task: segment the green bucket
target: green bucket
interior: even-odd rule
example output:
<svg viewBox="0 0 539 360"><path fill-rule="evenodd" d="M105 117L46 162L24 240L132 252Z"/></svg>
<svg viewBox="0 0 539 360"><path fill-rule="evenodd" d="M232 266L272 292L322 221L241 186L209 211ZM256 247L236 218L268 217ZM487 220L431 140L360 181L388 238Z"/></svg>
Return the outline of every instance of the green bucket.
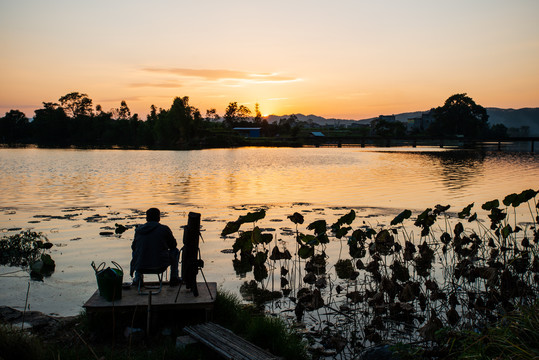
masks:
<svg viewBox="0 0 539 360"><path fill-rule="evenodd" d="M98 286L99 294L103 297L108 301L116 301L121 299L122 297L123 270L119 264L113 261L112 262L116 268L109 267L105 268L105 262L101 263L96 269L94 261L91 265L94 269L96 276Z"/></svg>

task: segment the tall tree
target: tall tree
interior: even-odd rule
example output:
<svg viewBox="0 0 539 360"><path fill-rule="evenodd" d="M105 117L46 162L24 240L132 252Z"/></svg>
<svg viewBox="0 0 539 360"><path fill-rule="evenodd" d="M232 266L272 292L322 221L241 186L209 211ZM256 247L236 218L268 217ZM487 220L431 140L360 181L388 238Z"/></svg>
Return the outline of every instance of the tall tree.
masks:
<svg viewBox="0 0 539 360"><path fill-rule="evenodd" d="M251 114L251 110L247 107L243 105L240 105L237 112L238 116L240 119L240 121L245 121Z"/></svg>
<svg viewBox="0 0 539 360"><path fill-rule="evenodd" d="M445 102L443 106L434 109L434 114L435 120L431 125L429 129L431 133L442 136L447 135L463 135L467 137L478 137L485 136L488 131L488 116L485 108L475 103L474 100L465 93L450 96Z"/></svg>
<svg viewBox="0 0 539 360"><path fill-rule="evenodd" d="M234 125L237 121L238 115L237 116L238 108L237 102L230 102L225 111L224 118L224 122L226 126L230 127L234 127Z"/></svg>
<svg viewBox="0 0 539 360"><path fill-rule="evenodd" d="M201 120L201 115L197 109L189 105L189 97L186 96L182 98L176 96L169 111L160 111L155 125L155 129L158 145L162 147L171 148L175 148L185 146L190 140L198 135L198 130Z"/></svg>
<svg viewBox="0 0 539 360"><path fill-rule="evenodd" d="M217 110L214 108L206 110L206 114L205 119L207 121L213 122L217 122L220 118L221 117L217 114Z"/></svg>
<svg viewBox="0 0 539 360"><path fill-rule="evenodd" d="M261 126L262 122L262 115L259 108L259 104L257 102L255 105L255 113L254 122L257 126Z"/></svg>
<svg viewBox="0 0 539 360"><path fill-rule="evenodd" d="M31 122L34 140L40 145L55 146L64 146L71 145L71 143L69 128L69 120L63 108L56 103L44 102L42 109L35 110L34 122Z"/></svg>
<svg viewBox="0 0 539 360"><path fill-rule="evenodd" d="M123 100L122 99L121 104L119 111L119 118L127 120L128 119L131 117L131 113L129 108L127 105L125 100Z"/></svg>
<svg viewBox="0 0 539 360"><path fill-rule="evenodd" d="M88 116L92 115L92 101L87 94L82 94L78 92L71 92L59 98L60 104L64 110L67 116L74 118L81 116Z"/></svg>
<svg viewBox="0 0 539 360"><path fill-rule="evenodd" d="M29 134L29 120L24 113L18 110L11 110L7 112L3 118L0 118L0 142L5 143L11 143L20 142L28 138Z"/></svg>
<svg viewBox="0 0 539 360"><path fill-rule="evenodd" d="M233 127L243 125L248 125L249 122L248 119L252 111L247 107L243 105L238 106L237 102L231 102L226 109L224 117L224 122L227 127Z"/></svg>

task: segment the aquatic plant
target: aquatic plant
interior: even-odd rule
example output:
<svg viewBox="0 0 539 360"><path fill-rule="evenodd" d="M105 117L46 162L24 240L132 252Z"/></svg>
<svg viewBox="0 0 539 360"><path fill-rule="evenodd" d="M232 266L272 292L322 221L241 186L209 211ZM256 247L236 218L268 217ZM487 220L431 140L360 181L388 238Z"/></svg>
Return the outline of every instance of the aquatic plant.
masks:
<svg viewBox="0 0 539 360"><path fill-rule="evenodd" d="M51 256L44 252L53 246L44 234L27 230L14 235L4 236L0 239L0 265L5 265L22 268L29 271L32 279L37 280L43 280L43 276L49 276L55 271L55 263Z"/></svg>
<svg viewBox="0 0 539 360"><path fill-rule="evenodd" d="M227 223L221 234L222 237L235 233L239 233L233 245L234 258L233 265L235 270L238 275L243 276L247 273L252 271L256 281L261 282L268 277L268 270L266 266L269 251L266 246L274 239L272 234L263 233L261 229L255 223L266 216L266 211L262 208L261 210L241 216L235 221ZM252 230L240 231L240 227L248 222L253 224Z"/></svg>
<svg viewBox="0 0 539 360"><path fill-rule="evenodd" d="M366 224L353 228L356 214L353 209L328 227L326 220L317 220L307 225L305 229L313 233L301 233L299 227L305 220L299 212L287 217L296 225L295 237L296 253L290 254L283 239L274 242L252 241L260 235L240 233L233 251L246 251L249 261L259 267L266 261L269 272L262 277L253 274L261 288L271 286L273 290L279 290L279 282L285 298L267 301L266 309L287 319L293 310L295 321L306 326L306 338L310 340L312 348L325 353L331 351L345 358L357 353L364 348L385 342L406 344L421 341L430 344L439 342L438 333L444 329L481 329L497 321L518 307L533 304L539 294L538 213L537 190L527 190L506 196L501 203L497 200L488 201L480 207L487 213L489 225L479 219L473 203L456 213L449 213L450 205L438 205L424 210L413 219L411 210L403 210L388 224L375 229ZM333 267L327 264L326 247L329 242L337 242L348 247L348 255L335 260ZM526 222L516 218L518 206L528 206L531 219ZM223 234L239 231L238 220L224 229ZM256 263L256 246L273 255L259 258ZM416 238L410 223L420 231ZM265 213L255 216L257 221L264 219ZM248 214L246 218L253 218L253 214ZM273 277L281 280L275 283Z"/></svg>

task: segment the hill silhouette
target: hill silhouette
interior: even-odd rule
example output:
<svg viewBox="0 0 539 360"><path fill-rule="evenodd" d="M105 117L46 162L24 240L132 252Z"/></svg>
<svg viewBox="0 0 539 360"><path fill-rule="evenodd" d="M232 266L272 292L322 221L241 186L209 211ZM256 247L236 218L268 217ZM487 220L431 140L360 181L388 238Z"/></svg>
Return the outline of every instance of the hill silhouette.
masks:
<svg viewBox="0 0 539 360"><path fill-rule="evenodd" d="M486 109L489 116L489 125L502 124L508 128L520 128L524 126L529 126L529 136L539 136L539 108L504 109L500 108L491 107ZM312 122L322 126L338 126L355 124L368 124L377 117L356 120L350 119L326 118L312 114L308 115L298 113L289 115L270 115L266 118L269 123L277 122L281 119L290 117L291 115L295 115L299 121ZM427 111L419 111L396 114L383 114L386 115L394 115L397 121L405 122L410 118L416 118Z"/></svg>

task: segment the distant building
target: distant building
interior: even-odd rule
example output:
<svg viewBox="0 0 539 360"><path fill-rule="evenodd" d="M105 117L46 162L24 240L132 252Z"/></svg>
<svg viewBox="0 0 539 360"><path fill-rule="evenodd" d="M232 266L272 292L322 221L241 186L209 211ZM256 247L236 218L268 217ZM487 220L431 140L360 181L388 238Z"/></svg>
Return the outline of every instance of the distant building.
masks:
<svg viewBox="0 0 539 360"><path fill-rule="evenodd" d="M239 133L245 137L249 137L253 138L260 137L260 132L261 128L259 127L235 127L237 128L233 128L233 130Z"/></svg>
<svg viewBox="0 0 539 360"><path fill-rule="evenodd" d="M371 136L374 130L380 122L382 122L391 123L396 121L395 115L379 115L379 117L374 119L370 122L371 134Z"/></svg>
<svg viewBox="0 0 539 360"><path fill-rule="evenodd" d="M434 121L435 119L431 111L424 113L419 117L411 118L408 119L407 126L407 131L410 132L421 132L427 130Z"/></svg>
<svg viewBox="0 0 539 360"><path fill-rule="evenodd" d="M395 122L396 120L396 119L395 115L380 115L376 120L384 120L390 122Z"/></svg>
<svg viewBox="0 0 539 360"><path fill-rule="evenodd" d="M528 126L521 126L520 128L516 128L514 127L508 128L507 132L508 136L513 137L525 137L530 136L530 127Z"/></svg>
<svg viewBox="0 0 539 360"><path fill-rule="evenodd" d="M350 129L354 131L355 132L361 132L365 134L369 132L370 130L370 124L365 124L355 123L351 123L353 124L348 125L348 129Z"/></svg>

